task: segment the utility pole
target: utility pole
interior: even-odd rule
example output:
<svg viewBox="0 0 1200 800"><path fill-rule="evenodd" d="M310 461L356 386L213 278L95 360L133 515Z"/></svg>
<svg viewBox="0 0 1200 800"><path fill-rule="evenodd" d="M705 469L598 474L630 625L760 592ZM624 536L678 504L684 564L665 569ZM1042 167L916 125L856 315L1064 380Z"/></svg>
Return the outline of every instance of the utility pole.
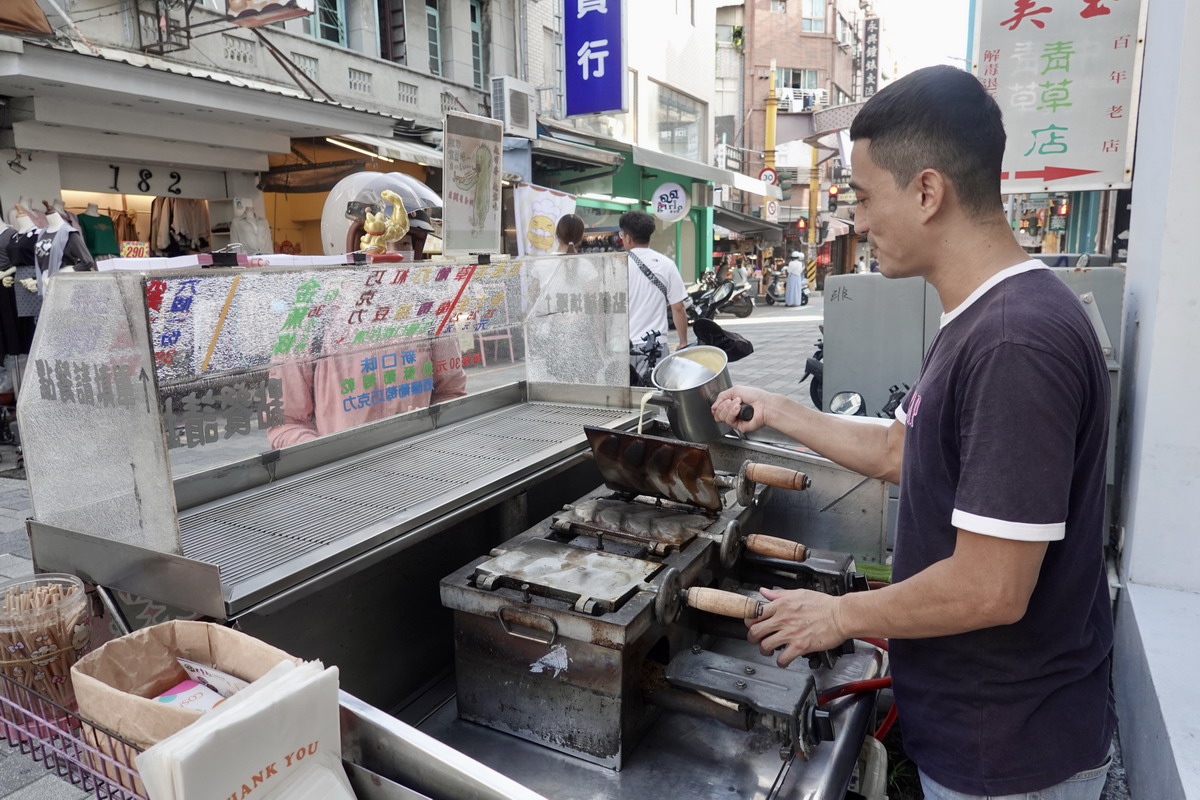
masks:
<svg viewBox="0 0 1200 800"><path fill-rule="evenodd" d="M777 118L778 100L776 89L776 60L772 59L770 63L769 90L766 102L765 140L764 149L764 167L774 169L775 165L776 125Z"/></svg>
<svg viewBox="0 0 1200 800"><path fill-rule="evenodd" d="M776 88L776 59L770 59L769 88L766 103L764 140L764 168L775 169L776 123L777 119L778 99ZM768 218L766 206L769 198L765 196L762 198L761 217L764 221Z"/></svg>
<svg viewBox="0 0 1200 800"><path fill-rule="evenodd" d="M817 147L814 143L811 148L811 163L808 198L808 231L806 275L810 276L810 283L815 281L815 263L817 255L817 245L816 241L820 198L820 186Z"/></svg>

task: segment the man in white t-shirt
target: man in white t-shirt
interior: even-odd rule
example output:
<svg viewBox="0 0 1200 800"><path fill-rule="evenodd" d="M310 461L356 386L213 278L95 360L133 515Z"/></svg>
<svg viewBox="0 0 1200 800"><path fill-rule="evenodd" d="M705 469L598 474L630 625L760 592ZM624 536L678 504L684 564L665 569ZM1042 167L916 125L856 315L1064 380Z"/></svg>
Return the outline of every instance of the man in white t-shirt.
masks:
<svg viewBox="0 0 1200 800"><path fill-rule="evenodd" d="M628 211L619 218L621 244L628 254L628 299L629 333L632 347L639 348L644 344L646 335L654 331L659 347L655 361L667 356L667 311L669 307L679 339L679 347L686 346L688 338L687 320L683 302L687 294L677 267L672 260L649 248L649 240L656 227L653 216L641 211ZM631 355L631 366L639 375L646 369L648 362L647 355Z"/></svg>

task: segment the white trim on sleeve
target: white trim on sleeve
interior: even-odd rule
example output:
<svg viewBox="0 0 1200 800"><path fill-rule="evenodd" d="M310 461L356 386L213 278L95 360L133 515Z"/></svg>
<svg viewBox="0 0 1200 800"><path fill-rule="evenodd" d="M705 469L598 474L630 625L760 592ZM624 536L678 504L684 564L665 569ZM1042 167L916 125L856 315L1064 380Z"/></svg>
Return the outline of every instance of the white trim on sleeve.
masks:
<svg viewBox="0 0 1200 800"><path fill-rule="evenodd" d="M1001 538L1022 541L1058 541L1065 538L1065 522L1044 524L1034 523L1022 523L980 516L957 509L953 510L951 522L954 527L976 533Z"/></svg>
<svg viewBox="0 0 1200 800"><path fill-rule="evenodd" d="M907 425L907 417L903 407L903 403L897 405L894 415L896 420L902 424Z"/></svg>

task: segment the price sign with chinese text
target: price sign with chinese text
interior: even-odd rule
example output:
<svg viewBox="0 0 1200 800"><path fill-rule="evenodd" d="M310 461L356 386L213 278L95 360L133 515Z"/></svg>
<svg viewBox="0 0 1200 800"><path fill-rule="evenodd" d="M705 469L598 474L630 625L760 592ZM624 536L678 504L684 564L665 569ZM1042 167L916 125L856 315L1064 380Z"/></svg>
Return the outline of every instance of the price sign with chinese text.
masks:
<svg viewBox="0 0 1200 800"><path fill-rule="evenodd" d="M627 111L623 25L624 21L624 0L564 0L564 39L566 114L572 116Z"/></svg>
<svg viewBox="0 0 1200 800"><path fill-rule="evenodd" d="M1136 0L983 0L976 30L977 52L976 74L1003 111L1007 142L1001 178L1003 193L1098 190L1130 187L1131 182L1144 24L1143 5Z"/></svg>

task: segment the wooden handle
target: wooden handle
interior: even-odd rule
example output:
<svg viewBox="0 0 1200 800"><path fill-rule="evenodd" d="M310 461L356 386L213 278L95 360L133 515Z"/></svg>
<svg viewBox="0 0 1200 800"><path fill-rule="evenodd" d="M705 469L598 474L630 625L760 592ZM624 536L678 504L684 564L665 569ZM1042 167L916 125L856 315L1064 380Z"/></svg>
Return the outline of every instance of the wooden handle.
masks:
<svg viewBox="0 0 1200 800"><path fill-rule="evenodd" d="M754 618L761 616L764 605L762 601L731 592L702 587L692 587L687 590L687 604L692 608L724 616L741 619Z"/></svg>
<svg viewBox="0 0 1200 800"><path fill-rule="evenodd" d="M809 484L809 478L803 473L783 467L759 463L747 463L745 475L748 479L756 483L783 489L804 490Z"/></svg>
<svg viewBox="0 0 1200 800"><path fill-rule="evenodd" d="M795 562L802 562L807 558L808 548L803 544L780 538L757 534L751 534L746 537L745 548L751 552L765 556Z"/></svg>

